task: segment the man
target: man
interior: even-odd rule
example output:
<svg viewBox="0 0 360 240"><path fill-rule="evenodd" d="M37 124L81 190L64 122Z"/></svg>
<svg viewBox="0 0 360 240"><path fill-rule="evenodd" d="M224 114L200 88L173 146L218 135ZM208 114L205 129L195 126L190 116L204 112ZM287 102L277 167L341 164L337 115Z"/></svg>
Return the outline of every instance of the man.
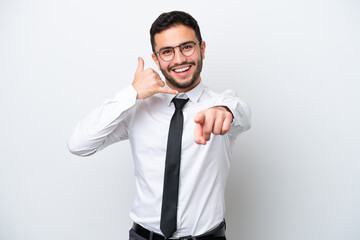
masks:
<svg viewBox="0 0 360 240"><path fill-rule="evenodd" d="M187 236L194 239L225 239L224 206L225 183L228 174L231 151L235 138L250 127L250 112L248 106L230 91L219 95L203 85L200 76L206 45L202 40L199 27L195 19L187 13L176 11L161 14L152 25L150 32L153 53L152 57L165 78L165 84L156 71L149 69L144 70L144 61L139 56L138 64L132 84L101 105L79 122L68 142L69 151L80 156L88 156L118 141L129 139L132 150L135 169L136 193L135 200L130 215L135 224L130 231L130 239L183 239Z"/></svg>

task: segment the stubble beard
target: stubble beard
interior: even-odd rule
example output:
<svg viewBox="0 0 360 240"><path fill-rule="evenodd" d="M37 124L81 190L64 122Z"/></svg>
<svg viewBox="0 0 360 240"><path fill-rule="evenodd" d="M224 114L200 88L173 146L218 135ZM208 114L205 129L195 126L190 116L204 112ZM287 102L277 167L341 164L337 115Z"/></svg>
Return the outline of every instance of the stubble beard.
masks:
<svg viewBox="0 0 360 240"><path fill-rule="evenodd" d="M164 69L160 67L160 69L162 73L166 79L172 86L177 88L180 89L186 89L190 87L195 84L195 83L198 79L202 70L202 55L197 62L198 63L192 62L186 62L173 66L167 68L167 70L164 70ZM182 65L186 65L184 64L189 64L196 68L196 70L193 75L190 81L182 83L175 80L169 73L173 67L176 67Z"/></svg>

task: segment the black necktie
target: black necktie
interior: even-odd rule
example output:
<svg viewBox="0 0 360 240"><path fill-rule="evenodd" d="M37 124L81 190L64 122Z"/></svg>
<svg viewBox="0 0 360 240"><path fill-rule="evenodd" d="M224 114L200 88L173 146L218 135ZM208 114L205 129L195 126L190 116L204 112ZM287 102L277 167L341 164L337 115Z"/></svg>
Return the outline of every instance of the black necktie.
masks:
<svg viewBox="0 0 360 240"><path fill-rule="evenodd" d="M183 125L183 114L182 109L189 99L182 99L174 98L173 101L176 109L173 115L170 123L167 146L164 180L163 195L162 203L161 216L160 228L166 238L170 237L176 231L177 225L177 211L178 199L179 177L180 168L181 148Z"/></svg>

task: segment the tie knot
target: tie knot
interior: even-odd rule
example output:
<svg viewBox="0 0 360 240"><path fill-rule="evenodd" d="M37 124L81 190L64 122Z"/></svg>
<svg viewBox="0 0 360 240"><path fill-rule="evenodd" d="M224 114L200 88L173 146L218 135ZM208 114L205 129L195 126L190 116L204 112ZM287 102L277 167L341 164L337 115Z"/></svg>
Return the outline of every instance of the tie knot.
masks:
<svg viewBox="0 0 360 240"><path fill-rule="evenodd" d="M184 106L188 101L190 99L186 98L188 99L173 98L173 100L172 100L174 103L176 109L183 109Z"/></svg>

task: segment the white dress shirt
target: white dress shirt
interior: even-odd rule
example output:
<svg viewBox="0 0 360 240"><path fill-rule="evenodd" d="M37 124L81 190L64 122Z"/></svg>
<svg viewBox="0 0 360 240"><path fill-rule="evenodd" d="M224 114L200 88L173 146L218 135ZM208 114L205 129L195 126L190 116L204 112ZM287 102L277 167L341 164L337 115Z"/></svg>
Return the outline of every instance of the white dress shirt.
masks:
<svg viewBox="0 0 360 240"><path fill-rule="evenodd" d="M201 83L186 94L189 99L183 110L184 120L182 143L177 222L177 230L173 237L203 234L217 226L224 219L225 205L224 195L226 179L228 175L231 152L235 138L250 127L250 111L246 103L242 101L230 90L219 95ZM68 147L71 152L80 156L88 156L118 141L129 139L132 151L135 171L136 194L130 216L134 221L147 229L161 234L160 222L166 150L170 120L175 110L172 100L174 95L160 93L143 100L136 100L137 93L131 84L95 109L78 123L72 135L68 141ZM194 142L195 117L197 113L214 106L227 106L233 114L234 118L229 132L224 135L212 135L206 145L199 145Z"/></svg>

